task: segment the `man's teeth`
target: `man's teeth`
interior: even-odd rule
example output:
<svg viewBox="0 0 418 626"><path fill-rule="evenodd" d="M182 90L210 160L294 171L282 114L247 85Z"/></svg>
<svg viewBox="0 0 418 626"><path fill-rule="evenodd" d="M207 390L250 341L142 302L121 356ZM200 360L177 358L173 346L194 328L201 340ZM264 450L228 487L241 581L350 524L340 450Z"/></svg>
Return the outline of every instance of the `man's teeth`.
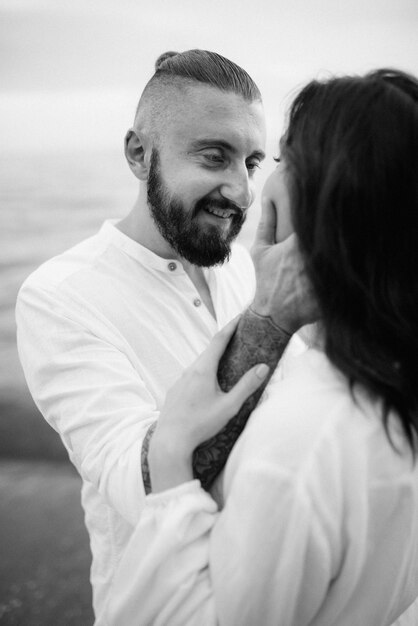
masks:
<svg viewBox="0 0 418 626"><path fill-rule="evenodd" d="M235 214L235 211L230 209L209 208L206 208L207 212L208 212L217 216L217 217L224 218L228 218Z"/></svg>

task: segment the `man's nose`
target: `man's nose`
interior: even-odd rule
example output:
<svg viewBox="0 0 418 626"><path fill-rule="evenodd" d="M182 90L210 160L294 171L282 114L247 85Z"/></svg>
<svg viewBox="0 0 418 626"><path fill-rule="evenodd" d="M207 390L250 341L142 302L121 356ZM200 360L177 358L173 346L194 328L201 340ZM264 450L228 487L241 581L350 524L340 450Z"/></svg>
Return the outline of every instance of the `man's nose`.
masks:
<svg viewBox="0 0 418 626"><path fill-rule="evenodd" d="M254 197L254 188L253 183L249 176L247 168L239 170L233 172L229 172L226 179L223 183L220 190L222 196L242 209L248 209L252 202Z"/></svg>

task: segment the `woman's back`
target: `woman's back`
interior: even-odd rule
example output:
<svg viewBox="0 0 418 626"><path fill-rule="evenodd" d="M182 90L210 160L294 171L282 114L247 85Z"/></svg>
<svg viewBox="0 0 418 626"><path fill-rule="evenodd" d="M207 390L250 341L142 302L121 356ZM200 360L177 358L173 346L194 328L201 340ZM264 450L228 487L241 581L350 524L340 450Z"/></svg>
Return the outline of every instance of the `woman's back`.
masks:
<svg viewBox="0 0 418 626"><path fill-rule="evenodd" d="M289 623L306 623L320 625L391 624L415 598L418 587L418 467L413 465L411 451L397 417L390 415L390 434L400 454L390 445L381 420L381 403L365 391L357 389L353 395L346 380L319 350L311 349L304 354L287 360L283 380L268 388L268 397L252 415L246 429L232 453L225 472L225 497L227 504L212 533L212 565L215 580L228 579L228 611L239 611L229 615L230 623L251 623L247 611L264 624L275 624L274 616L294 613ZM238 573L236 584L237 601L231 601L231 572ZM265 601L268 597L276 597L272 604Z"/></svg>

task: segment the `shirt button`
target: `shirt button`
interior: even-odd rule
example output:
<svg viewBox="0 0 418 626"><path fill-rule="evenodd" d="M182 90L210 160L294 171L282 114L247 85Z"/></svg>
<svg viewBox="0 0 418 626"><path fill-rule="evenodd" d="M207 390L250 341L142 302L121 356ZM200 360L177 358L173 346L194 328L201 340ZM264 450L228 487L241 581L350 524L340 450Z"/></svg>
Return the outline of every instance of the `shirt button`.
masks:
<svg viewBox="0 0 418 626"><path fill-rule="evenodd" d="M171 261L168 265L168 269L171 271L174 271L175 270L177 266L176 263L172 262Z"/></svg>
<svg viewBox="0 0 418 626"><path fill-rule="evenodd" d="M195 307L198 307L202 305L200 304L202 304L200 299L199 298L195 298L197 299L194 299L193 303Z"/></svg>

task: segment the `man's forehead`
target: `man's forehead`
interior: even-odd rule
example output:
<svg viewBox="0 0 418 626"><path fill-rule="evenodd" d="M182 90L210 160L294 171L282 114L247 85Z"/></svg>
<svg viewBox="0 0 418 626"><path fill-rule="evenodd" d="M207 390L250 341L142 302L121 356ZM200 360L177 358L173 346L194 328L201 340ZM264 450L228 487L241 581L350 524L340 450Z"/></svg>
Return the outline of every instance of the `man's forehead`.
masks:
<svg viewBox="0 0 418 626"><path fill-rule="evenodd" d="M168 118L167 131L180 142L203 142L209 139L220 139L228 137L230 142L239 139L264 144L265 124L263 108L260 101L249 102L240 95L232 92L227 92L205 85L189 86L185 92L178 92L170 106L171 114Z"/></svg>

